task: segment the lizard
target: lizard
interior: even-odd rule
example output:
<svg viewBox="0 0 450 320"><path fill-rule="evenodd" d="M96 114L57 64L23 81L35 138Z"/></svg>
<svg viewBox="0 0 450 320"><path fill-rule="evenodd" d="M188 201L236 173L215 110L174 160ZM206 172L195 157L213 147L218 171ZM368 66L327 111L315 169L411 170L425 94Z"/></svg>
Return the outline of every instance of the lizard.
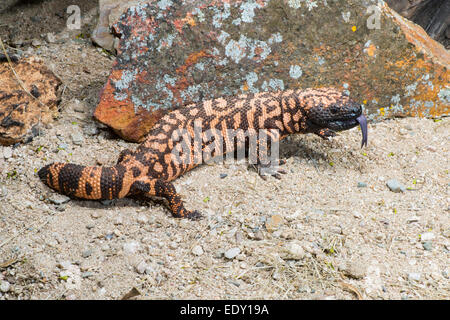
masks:
<svg viewBox="0 0 450 320"><path fill-rule="evenodd" d="M362 132L362 147L367 144L367 120L363 113L362 106L351 99L348 95L333 88L302 89L243 94L202 101L169 112L156 123L139 146L134 151L127 149L121 152L115 166L86 166L70 163L55 163L49 164L39 170L38 175L42 182L56 191L74 198L95 200L114 199L136 195L150 198L155 196L165 198L172 215L177 218L199 219L202 215L196 210L187 210L172 181L200 164L200 161L192 161L195 155L195 141L189 140L190 148L183 153L180 141L195 134L195 124L202 128L201 138L197 142L197 152L210 155L210 159L227 153L236 152L239 148L249 152L248 140L259 129L267 130L271 143L277 142L289 135L313 133L324 139L336 136L336 132L346 130L360 125ZM247 143L229 136L228 129L250 132L246 137ZM261 153L269 151L262 148L256 155L257 165L263 167L268 164L261 161ZM279 168L271 174L279 178L279 173L287 173ZM187 161L181 161L175 152L186 157ZM285 162L278 160L278 165ZM203 132L209 132L209 136Z"/></svg>

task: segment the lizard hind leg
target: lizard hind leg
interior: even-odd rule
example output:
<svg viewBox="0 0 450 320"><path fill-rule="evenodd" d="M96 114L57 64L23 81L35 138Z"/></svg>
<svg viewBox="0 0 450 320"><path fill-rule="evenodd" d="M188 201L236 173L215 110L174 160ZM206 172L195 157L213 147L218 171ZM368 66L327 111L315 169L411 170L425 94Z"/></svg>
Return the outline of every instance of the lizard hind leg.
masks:
<svg viewBox="0 0 450 320"><path fill-rule="evenodd" d="M134 182L131 187L130 192L136 194L142 195L146 197L150 197L155 196L165 198L168 202L170 211L175 218L188 218L194 220L198 220L203 216L197 211L190 211L184 208L183 202L180 196L177 192L173 184L167 181L159 179L148 177L143 177Z"/></svg>

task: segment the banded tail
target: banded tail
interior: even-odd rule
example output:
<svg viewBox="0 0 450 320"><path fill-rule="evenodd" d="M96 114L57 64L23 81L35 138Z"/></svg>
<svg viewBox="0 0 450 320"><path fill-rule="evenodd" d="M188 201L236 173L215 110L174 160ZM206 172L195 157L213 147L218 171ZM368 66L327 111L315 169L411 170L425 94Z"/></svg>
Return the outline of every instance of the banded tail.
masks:
<svg viewBox="0 0 450 320"><path fill-rule="evenodd" d="M44 167L38 171L38 175L41 181L51 188L67 196L84 199L99 200L122 198L127 195L130 187L130 183L125 183L129 180L126 168L122 165L118 164L112 167L96 166L85 166L69 163L53 163Z"/></svg>

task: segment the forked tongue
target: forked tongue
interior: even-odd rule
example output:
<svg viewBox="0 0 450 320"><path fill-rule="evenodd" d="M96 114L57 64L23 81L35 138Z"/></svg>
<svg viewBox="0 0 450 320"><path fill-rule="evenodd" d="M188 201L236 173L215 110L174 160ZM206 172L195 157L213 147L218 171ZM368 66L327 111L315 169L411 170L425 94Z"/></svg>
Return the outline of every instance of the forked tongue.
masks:
<svg viewBox="0 0 450 320"><path fill-rule="evenodd" d="M364 115L360 115L356 120L357 120L360 125L360 126L362 133L362 140L361 149L364 145L367 146L368 137L368 133L367 120Z"/></svg>

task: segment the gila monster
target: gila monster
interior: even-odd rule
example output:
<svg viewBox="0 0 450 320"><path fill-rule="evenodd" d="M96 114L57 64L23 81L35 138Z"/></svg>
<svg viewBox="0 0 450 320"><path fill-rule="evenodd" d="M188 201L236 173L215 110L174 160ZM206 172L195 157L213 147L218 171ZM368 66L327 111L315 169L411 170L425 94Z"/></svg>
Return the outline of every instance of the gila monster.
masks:
<svg viewBox="0 0 450 320"><path fill-rule="evenodd" d="M201 216L199 212L186 210L180 197L171 181L198 165L198 161L180 161L174 157L174 149L178 148L181 137L176 135L177 129L183 129L192 137L194 133L194 124L201 125L202 130L213 129L214 134L208 138L204 134L200 140L202 152L210 151L211 156L218 156L222 149L222 154L236 152L238 148L248 149L248 144L242 144L242 140L234 139L227 136L227 129L242 129L248 132L254 132L260 129L272 130L271 141L281 140L288 135L298 133L314 133L325 139L336 135L334 131L342 131L360 125L362 130L362 146L367 143L367 121L362 112L362 107L344 94L332 88L321 88L317 89L292 90L241 95L221 98L195 103L168 113L150 130L145 139L134 151L126 149L120 155L116 165L111 167L103 166L85 166L69 163L53 163L42 168L38 173L41 180L48 186L73 198L100 200L122 198L127 196L138 195L146 197L157 196L167 199L173 217L197 219ZM190 148L189 159L193 160L195 148ZM222 148L211 150L221 140ZM277 176L284 171L279 170L272 174ZM259 161L262 150L256 155ZM264 165L260 160L257 165Z"/></svg>

